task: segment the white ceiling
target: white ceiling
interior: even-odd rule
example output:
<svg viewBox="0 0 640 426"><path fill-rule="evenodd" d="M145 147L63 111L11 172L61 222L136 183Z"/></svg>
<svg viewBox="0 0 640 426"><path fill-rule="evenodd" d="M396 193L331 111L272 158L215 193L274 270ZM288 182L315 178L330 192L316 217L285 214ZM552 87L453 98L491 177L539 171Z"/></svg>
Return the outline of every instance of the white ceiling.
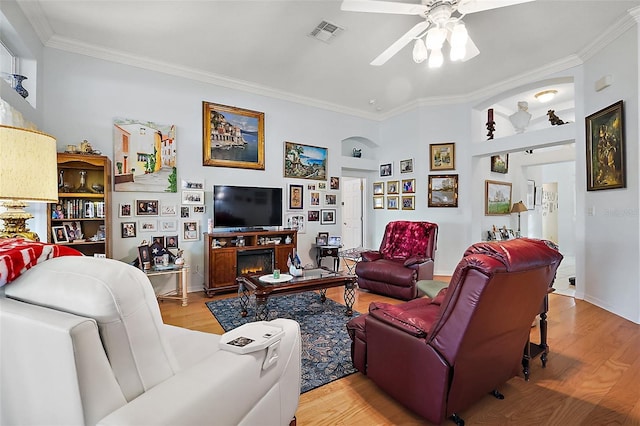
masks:
<svg viewBox="0 0 640 426"><path fill-rule="evenodd" d="M242 0L224 1L86 0L82 1L40 0L17 0L45 45L176 74L183 74L207 81L326 107L373 118L388 115L413 105L464 99L481 99L498 91L541 69L550 70L580 61L600 38L630 20L627 10L640 5L640 1L541 0L467 15L464 19L470 35L480 50L480 55L464 63L450 63L446 57L442 68L435 70L414 63L411 56L412 43L381 67L373 67L368 63L422 18L413 16L347 12L340 11L340 1L322 0ZM307 35L324 19L345 29L328 44Z"/></svg>

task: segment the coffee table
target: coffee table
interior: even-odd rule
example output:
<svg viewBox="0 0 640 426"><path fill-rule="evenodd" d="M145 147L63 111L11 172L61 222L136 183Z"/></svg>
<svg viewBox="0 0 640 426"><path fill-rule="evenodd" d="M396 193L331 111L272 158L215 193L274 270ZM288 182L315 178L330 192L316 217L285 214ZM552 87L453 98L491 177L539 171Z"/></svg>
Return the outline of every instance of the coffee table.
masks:
<svg viewBox="0 0 640 426"><path fill-rule="evenodd" d="M256 303L255 321L267 320L268 315L268 297L318 290L321 302L326 301L326 289L334 287L345 286L344 298L346 309L345 315L352 316L355 299L356 276L342 272L335 272L325 267L303 270L303 275L286 281L282 279L276 281L271 274L269 282L260 279L263 274L256 275L250 274L237 277L238 290L241 306L241 316L246 317L248 313L247 308L251 292L255 293ZM287 275L282 273L282 277Z"/></svg>

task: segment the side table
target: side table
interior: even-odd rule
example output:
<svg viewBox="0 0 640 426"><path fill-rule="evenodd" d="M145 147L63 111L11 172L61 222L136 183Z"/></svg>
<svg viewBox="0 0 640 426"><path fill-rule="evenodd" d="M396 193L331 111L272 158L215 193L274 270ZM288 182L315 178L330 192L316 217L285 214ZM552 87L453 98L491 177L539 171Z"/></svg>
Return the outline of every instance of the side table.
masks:
<svg viewBox="0 0 640 426"><path fill-rule="evenodd" d="M523 373L526 381L529 381L530 369L530 361L535 357L540 356L543 368L546 367L547 358L549 351L549 347L547 343L547 314L549 307L548 293L549 294L556 290L552 287L550 287L545 296L539 312L540 319L539 323L540 331L540 343L531 342L529 338L524 349L523 360L522 358Z"/></svg>
<svg viewBox="0 0 640 426"><path fill-rule="evenodd" d="M355 267L362 259L361 253L372 250L370 249L360 247L355 248L347 249L339 251L338 256L346 261L344 262L350 274L355 274Z"/></svg>
<svg viewBox="0 0 640 426"><path fill-rule="evenodd" d="M332 257L334 262L334 272L339 270L340 257L339 259L339 246L320 245L316 245L316 264L318 268L321 268L322 266L321 262L323 257Z"/></svg>
<svg viewBox="0 0 640 426"><path fill-rule="evenodd" d="M181 301L182 306L188 306L188 293L189 271L188 265L177 265L171 264L166 266L160 265L154 265L149 269L144 271L148 277L173 274L176 275L176 289L169 292L158 295L157 298L159 301L166 300L176 300Z"/></svg>

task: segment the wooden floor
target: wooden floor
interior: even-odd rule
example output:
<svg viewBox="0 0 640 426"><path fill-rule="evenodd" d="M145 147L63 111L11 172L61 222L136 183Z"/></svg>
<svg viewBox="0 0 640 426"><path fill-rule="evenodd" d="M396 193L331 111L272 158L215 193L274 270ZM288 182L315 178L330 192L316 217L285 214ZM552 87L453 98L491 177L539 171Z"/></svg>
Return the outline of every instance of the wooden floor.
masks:
<svg viewBox="0 0 640 426"><path fill-rule="evenodd" d="M526 383L522 377L511 378L500 390L505 396L505 400L498 400L489 395L461 414L467 425L640 425L640 326L583 301L564 296L551 294L548 320L550 353L546 369L542 368L539 359L532 361L531 380ZM427 423L388 397L361 373L356 373L301 395L297 415L298 425L421 425ZM189 306L182 308L178 302L166 301L159 303L165 323L218 334L224 332L204 303L211 300L202 293L189 293ZM371 301L400 302L359 290L354 308L363 314ZM343 304L343 289L328 289L327 296ZM532 331L532 341L539 341L537 326ZM236 297L232 293L214 298Z"/></svg>

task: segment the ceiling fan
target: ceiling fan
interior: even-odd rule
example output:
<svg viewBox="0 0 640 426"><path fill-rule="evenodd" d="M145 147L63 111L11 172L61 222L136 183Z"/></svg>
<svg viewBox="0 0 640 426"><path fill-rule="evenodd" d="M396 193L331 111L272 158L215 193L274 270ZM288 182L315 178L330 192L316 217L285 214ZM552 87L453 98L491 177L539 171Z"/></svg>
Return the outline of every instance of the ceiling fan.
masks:
<svg viewBox="0 0 640 426"><path fill-rule="evenodd" d="M413 40L414 41L413 58L417 64L429 59L428 66L434 69L442 65L444 59L442 50L446 39L450 46L450 60L455 61L466 61L479 54L479 50L469 36L462 18L467 14L528 2L534 0L422 0L422 4L414 4L386 1L364 0L343 0L341 7L343 11L417 15L425 19L412 28L378 56L369 64L377 66L382 65Z"/></svg>

